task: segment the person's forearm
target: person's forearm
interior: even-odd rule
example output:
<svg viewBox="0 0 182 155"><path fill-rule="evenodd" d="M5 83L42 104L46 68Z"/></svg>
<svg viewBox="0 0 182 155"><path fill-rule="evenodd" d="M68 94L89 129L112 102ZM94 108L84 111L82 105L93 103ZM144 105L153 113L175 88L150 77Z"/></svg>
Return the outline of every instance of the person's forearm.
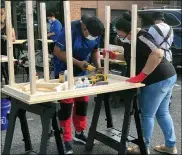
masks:
<svg viewBox="0 0 182 155"><path fill-rule="evenodd" d="M55 32L51 32L53 33L49 33L49 36L51 36L55 35Z"/></svg>
<svg viewBox="0 0 182 155"><path fill-rule="evenodd" d="M159 64L161 61L163 57L163 52L161 49L160 51L154 52L152 52L149 56L144 68L143 68L142 72L147 75L150 75L155 69Z"/></svg>
<svg viewBox="0 0 182 155"><path fill-rule="evenodd" d="M16 37L12 37L12 41L15 42L16 41Z"/></svg>
<svg viewBox="0 0 182 155"><path fill-rule="evenodd" d="M15 32L13 28L12 30L12 41L14 42L16 39Z"/></svg>
<svg viewBox="0 0 182 155"><path fill-rule="evenodd" d="M59 47L55 46L54 51L54 55L59 59L62 61L66 62L67 61L66 56L66 52L61 50ZM74 58L73 59L73 64L77 66L78 66L79 62L80 61Z"/></svg>
<svg viewBox="0 0 182 155"><path fill-rule="evenodd" d="M96 68L101 68L101 64L100 55L100 51L98 49L92 52L92 61L94 64Z"/></svg>

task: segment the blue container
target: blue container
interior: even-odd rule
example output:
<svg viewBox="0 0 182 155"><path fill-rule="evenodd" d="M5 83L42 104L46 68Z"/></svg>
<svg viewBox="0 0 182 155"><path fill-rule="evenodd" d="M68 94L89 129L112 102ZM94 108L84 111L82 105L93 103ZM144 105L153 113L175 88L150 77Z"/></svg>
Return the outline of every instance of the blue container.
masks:
<svg viewBox="0 0 182 155"><path fill-rule="evenodd" d="M7 115L10 111L11 104L10 100L6 99L1 99L1 131L4 130L6 130L8 126L8 122Z"/></svg>

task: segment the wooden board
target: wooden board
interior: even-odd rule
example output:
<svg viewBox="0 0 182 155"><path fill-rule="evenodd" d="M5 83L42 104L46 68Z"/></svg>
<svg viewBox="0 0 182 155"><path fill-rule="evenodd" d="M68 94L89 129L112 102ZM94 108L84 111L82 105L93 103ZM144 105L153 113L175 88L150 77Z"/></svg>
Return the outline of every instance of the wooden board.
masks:
<svg viewBox="0 0 182 155"><path fill-rule="evenodd" d="M22 44L28 40L14 40L16 41L12 42L14 44ZM47 43L54 43L54 41L49 39L48 38ZM42 39L38 39L36 40L42 41Z"/></svg>
<svg viewBox="0 0 182 155"><path fill-rule="evenodd" d="M105 49L109 49L109 43L110 29L110 6L105 6L105 34L104 47ZM108 75L109 71L109 55L106 51L106 56L104 60L104 74Z"/></svg>
<svg viewBox="0 0 182 155"><path fill-rule="evenodd" d="M11 20L12 22L11 13L11 1L5 1L5 8L6 18L9 20L6 20L6 26L7 42L7 48L8 64L9 80L9 84L12 85L15 83L14 67L14 63L13 52L12 37L12 24Z"/></svg>
<svg viewBox="0 0 182 155"><path fill-rule="evenodd" d="M72 47L72 39L71 24L70 7L70 3L69 1L65 1L63 2L64 6L64 12L65 28L65 35L66 39L65 37L66 43L66 55L67 71L67 75L68 85L68 89L73 89L73 64Z"/></svg>
<svg viewBox="0 0 182 155"><path fill-rule="evenodd" d="M115 60L109 59L109 62L119 64L125 64L127 62L119 60ZM100 59L103 60L104 60L103 56L101 55L100 54Z"/></svg>
<svg viewBox="0 0 182 155"><path fill-rule="evenodd" d="M22 91L22 86L24 86L28 84L28 83L15 84L14 86L5 85L3 89L2 88L2 92L6 94L24 102L28 104L31 104L42 103L50 101L54 101L62 99L72 98L99 94L117 91L130 89L137 88L145 86L144 84L138 83L132 83L126 82L127 77L125 77L109 74L108 76L108 80L109 84L108 85L96 86L86 88L82 88L69 90L65 90L57 92L44 92L37 90L36 94L32 95L31 96L30 92L26 92ZM48 82L57 83L58 83L58 79L53 79L55 80L51 80Z"/></svg>
<svg viewBox="0 0 182 155"><path fill-rule="evenodd" d="M47 43L54 43L54 41L52 40L47 40ZM42 39L38 39L36 40L42 41Z"/></svg>
<svg viewBox="0 0 182 155"><path fill-rule="evenodd" d="M40 7L41 23L41 27L42 43L43 56L44 72L44 78L47 83L49 79L49 64L48 51L47 36L47 29L46 14L46 6L44 2L42 2L40 3Z"/></svg>
<svg viewBox="0 0 182 155"><path fill-rule="evenodd" d="M12 42L14 44L22 44L28 40L14 40L16 41Z"/></svg>
<svg viewBox="0 0 182 155"><path fill-rule="evenodd" d="M1 59L0 57L0 62L8 62L8 56L2 55L0 55ZM16 61L18 60L13 58L14 61Z"/></svg>
<svg viewBox="0 0 182 155"><path fill-rule="evenodd" d="M30 88L31 94L35 94L36 92L36 77L35 60L35 55L34 38L34 34L33 17L33 1L26 1L26 11L27 27L28 44L28 52L29 68L29 74L30 84Z"/></svg>
<svg viewBox="0 0 182 155"><path fill-rule="evenodd" d="M136 5L132 5L132 16L131 31L131 55L130 70L130 77L134 77L136 74L136 46L137 30L137 5L135 4Z"/></svg>

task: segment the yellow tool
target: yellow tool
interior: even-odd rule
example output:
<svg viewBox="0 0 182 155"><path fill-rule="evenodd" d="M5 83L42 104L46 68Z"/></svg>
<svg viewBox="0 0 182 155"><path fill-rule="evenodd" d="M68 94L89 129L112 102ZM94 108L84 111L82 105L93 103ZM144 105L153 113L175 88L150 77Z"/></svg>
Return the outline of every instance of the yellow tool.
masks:
<svg viewBox="0 0 182 155"><path fill-rule="evenodd" d="M96 75L92 75L87 78L92 82L93 86L94 85L98 82L103 81L107 81L107 75L103 74L94 74Z"/></svg>
<svg viewBox="0 0 182 155"><path fill-rule="evenodd" d="M107 81L107 75L103 74L102 75L102 70L100 70L98 69L97 71L95 67L88 63L85 64L85 69L89 71L88 78L92 83L94 85L98 82L103 81Z"/></svg>
<svg viewBox="0 0 182 155"><path fill-rule="evenodd" d="M90 72L96 71L95 70L96 68L92 65L88 63L85 63L84 68Z"/></svg>

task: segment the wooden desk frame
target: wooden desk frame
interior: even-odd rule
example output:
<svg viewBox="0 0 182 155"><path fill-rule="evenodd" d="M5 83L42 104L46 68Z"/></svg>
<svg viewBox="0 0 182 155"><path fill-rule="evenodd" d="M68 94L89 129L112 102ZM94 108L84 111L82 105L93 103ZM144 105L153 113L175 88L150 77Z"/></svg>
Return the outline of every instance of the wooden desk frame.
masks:
<svg viewBox="0 0 182 155"><path fill-rule="evenodd" d="M7 33L8 39L7 47L8 51L9 77L9 85L4 85L3 92L26 103L31 104L47 102L52 100L69 98L72 97L80 97L86 95L93 95L101 93L105 93L122 90L143 87L144 85L140 83L136 84L126 82L124 81L128 78L114 75L109 75L109 56L107 53L104 62L104 71L108 78L109 84L104 86L95 86L82 89L74 89L73 73L72 50L71 26L70 11L70 1L64 1L64 7L66 43L67 64L68 76L68 80L67 85L68 89L58 92L41 92L36 89L36 79L35 58L34 39L33 22L32 1L26 1L26 11L27 25L28 47L28 51L29 55L28 56L30 64L29 69L30 88L30 92L23 92L21 87L26 84L21 83L19 84L15 84L14 69L12 50L13 50L11 32L11 26L7 26ZM50 80L49 77L48 49L47 44L47 39L46 18L45 3L41 1L40 5L41 13L41 18L42 42L43 50L44 72L44 82L52 82L59 83L58 80ZM137 27L136 23L137 11L137 5L132 5L132 21L132 25L131 56L131 76L135 76L135 65L136 37L136 33ZM109 46L110 12L110 6L106 6L105 11L105 48L107 49ZM10 20L6 20L6 25L11 25L11 1L6 1L6 17ZM41 98L45 95L44 99Z"/></svg>

